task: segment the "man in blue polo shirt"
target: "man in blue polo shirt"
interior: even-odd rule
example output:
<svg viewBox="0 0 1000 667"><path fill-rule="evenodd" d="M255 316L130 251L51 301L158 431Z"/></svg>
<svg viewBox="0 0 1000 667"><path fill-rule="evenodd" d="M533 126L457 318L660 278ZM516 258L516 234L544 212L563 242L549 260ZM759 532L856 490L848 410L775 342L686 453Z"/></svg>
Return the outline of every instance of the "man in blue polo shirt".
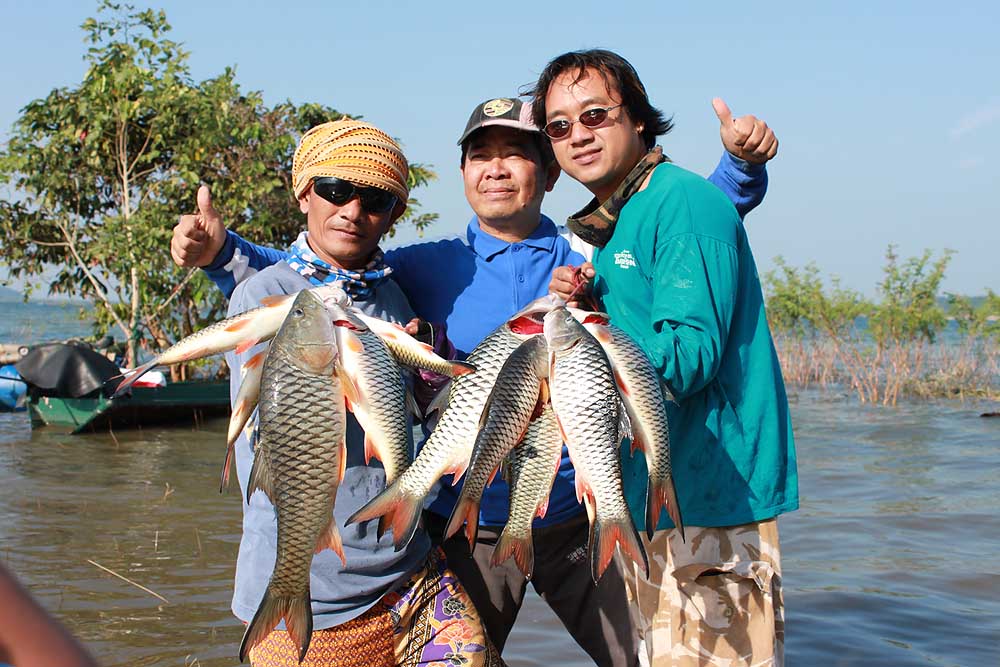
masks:
<svg viewBox="0 0 1000 667"><path fill-rule="evenodd" d="M446 324L448 336L461 359L506 318L546 292L554 268L568 264L578 265L589 259L589 248L541 213L542 198L554 185L560 173L547 140L531 122L530 107L515 99L499 98L477 105L460 139L465 195L475 213L463 237L402 247L386 252L385 259L419 319ZM621 572L611 567L595 587L586 556L589 528L586 514L576 500L572 467L566 450L552 490L547 515L534 523L533 540L535 561L532 584L563 622L573 637L598 665L632 666L638 663L638 647ZM499 477L484 493L481 505L479 539L472 553L461 534L442 542L450 565L472 598L493 642L502 649L523 600L527 581L511 560L494 569L488 562L508 514L508 488ZM227 293L247 275L284 257L284 253L251 244L225 229L210 205L201 208L201 229L193 216L184 216L175 229L171 250L179 265L203 265L211 278ZM760 202L766 188L766 171L726 152L711 179L746 213ZM446 478L424 518L429 533L439 537L462 488ZM750 150L741 134L723 125L724 146L733 153Z"/></svg>

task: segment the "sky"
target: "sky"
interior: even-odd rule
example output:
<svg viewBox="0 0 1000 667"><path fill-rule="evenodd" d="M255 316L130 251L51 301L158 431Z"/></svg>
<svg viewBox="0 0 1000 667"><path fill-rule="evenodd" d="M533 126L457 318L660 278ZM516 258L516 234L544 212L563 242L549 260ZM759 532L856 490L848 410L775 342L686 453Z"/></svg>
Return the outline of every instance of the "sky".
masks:
<svg viewBox="0 0 1000 667"><path fill-rule="evenodd" d="M947 248L955 251L942 289L969 295L1000 287L1000 75L1000 2L588 2L506 4L463 2L201 2L138 4L164 9L173 28L170 37L187 48L192 78L201 81L234 66L243 89L262 91L266 102L318 102L364 118L401 140L411 161L432 165L440 179L415 192L426 210L441 214L424 239L463 233L472 215L462 191L457 140L474 106L485 99L516 95L520 87L533 82L547 61L565 51L597 47L615 50L634 64L654 104L673 117L675 129L659 141L677 164L707 177L723 152L711 99L720 95L737 115L753 114L765 120L780 139L779 155L768 165L770 187L764 203L745 220L760 273L773 268L777 255L796 267L813 261L824 275L839 277L843 285L873 296L889 243L904 257ZM22 107L57 87L77 85L85 73L82 21L96 12L96 4L82 0L37 0L6 4L0 35L0 142L6 138ZM542 208L558 223L589 201L591 195L564 174ZM411 229L403 229L387 246L418 240Z"/></svg>

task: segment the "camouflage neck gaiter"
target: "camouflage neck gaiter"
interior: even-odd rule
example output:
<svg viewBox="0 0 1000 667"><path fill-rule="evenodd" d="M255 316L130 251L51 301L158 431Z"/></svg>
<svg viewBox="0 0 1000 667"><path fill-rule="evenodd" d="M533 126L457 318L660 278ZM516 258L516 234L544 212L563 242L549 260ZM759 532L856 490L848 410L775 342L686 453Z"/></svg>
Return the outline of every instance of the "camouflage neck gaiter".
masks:
<svg viewBox="0 0 1000 667"><path fill-rule="evenodd" d="M611 238L621 210L633 194L638 191L651 171L662 162L670 162L669 158L663 155L661 146L656 146L643 157L626 177L609 199L602 203L595 198L584 208L566 220L568 228L583 241L598 248L603 248Z"/></svg>

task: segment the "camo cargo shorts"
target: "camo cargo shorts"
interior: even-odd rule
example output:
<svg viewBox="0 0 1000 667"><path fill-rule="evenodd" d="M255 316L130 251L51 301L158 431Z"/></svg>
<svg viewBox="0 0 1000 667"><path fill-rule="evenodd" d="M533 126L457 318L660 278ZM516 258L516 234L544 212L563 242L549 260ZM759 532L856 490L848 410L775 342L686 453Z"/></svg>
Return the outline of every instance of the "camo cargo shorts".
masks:
<svg viewBox="0 0 1000 667"><path fill-rule="evenodd" d="M642 535L649 561L650 574L648 581L633 563L618 561L624 570L635 623L646 650L640 650L640 664L650 667L782 667L784 660L784 614L781 586L780 551L776 519L762 522L722 528L686 527L686 543L676 530L657 531L651 541Z"/></svg>

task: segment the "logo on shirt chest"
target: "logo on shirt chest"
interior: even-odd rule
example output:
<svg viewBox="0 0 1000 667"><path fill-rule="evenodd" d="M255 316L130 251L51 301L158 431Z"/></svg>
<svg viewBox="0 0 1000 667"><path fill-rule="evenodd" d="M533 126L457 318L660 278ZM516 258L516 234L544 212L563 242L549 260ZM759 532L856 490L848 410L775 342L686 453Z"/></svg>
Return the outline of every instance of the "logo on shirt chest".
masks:
<svg viewBox="0 0 1000 667"><path fill-rule="evenodd" d="M628 249L614 253L614 263L619 267L623 269L628 269L637 266L636 260Z"/></svg>

